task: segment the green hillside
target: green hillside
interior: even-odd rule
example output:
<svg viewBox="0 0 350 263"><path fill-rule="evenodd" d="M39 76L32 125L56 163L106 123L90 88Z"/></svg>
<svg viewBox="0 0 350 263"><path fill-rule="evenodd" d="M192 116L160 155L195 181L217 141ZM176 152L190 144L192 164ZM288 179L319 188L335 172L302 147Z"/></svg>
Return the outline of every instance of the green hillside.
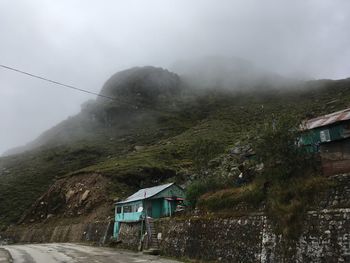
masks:
<svg viewBox="0 0 350 263"><path fill-rule="evenodd" d="M350 79L334 81L328 80L312 81L290 85L289 89L269 88L262 84L249 91L220 89L220 88L200 90L185 86L175 74L151 68L162 77L162 81L156 83L146 75L134 81L135 74L140 74L137 70L127 77L122 86L114 79L103 90L122 99L125 104L120 101L108 101L101 99L87 103L80 114L61 123L45 133L21 153L0 158L0 226L16 223L23 213L27 209L59 178L69 177L81 174L97 173L107 176L114 184L106 190L111 198L122 197L140 187L152 185L171 180L183 183L193 178L197 172L196 157L192 150L201 140L215 141L223 153L239 142L248 142L258 133L261 125L270 125L272 119L282 115L298 116L302 119L324 114L350 106ZM166 93L157 88L166 85ZM153 88L151 93L145 92Z"/></svg>

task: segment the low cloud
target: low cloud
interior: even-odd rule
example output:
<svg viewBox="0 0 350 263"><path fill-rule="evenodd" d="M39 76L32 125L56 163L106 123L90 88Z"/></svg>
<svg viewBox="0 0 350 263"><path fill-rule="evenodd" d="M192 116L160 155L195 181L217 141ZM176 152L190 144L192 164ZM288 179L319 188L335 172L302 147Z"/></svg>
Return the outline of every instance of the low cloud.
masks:
<svg viewBox="0 0 350 263"><path fill-rule="evenodd" d="M308 78L344 78L350 76L350 38L348 26L350 22L350 2L346 0L298 0L294 1L268 0L217 1L213 0L173 1L156 0L142 1L84 1L2 0L0 4L0 64L12 66L69 84L93 91L98 92L108 77L117 71L133 66L153 65L169 68L176 61L208 56L239 57L252 61L257 67L284 75ZM81 103L93 97L0 69L0 152L12 147L26 143L59 121L79 111Z"/></svg>

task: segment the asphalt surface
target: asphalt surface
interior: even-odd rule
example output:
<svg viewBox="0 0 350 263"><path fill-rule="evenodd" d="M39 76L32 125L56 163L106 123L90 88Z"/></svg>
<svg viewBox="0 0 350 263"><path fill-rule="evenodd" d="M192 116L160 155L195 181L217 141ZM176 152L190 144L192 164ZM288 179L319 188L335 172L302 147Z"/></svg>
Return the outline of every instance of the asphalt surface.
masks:
<svg viewBox="0 0 350 263"><path fill-rule="evenodd" d="M111 263L146 263L150 262L157 263L178 263L178 261L165 259L158 256L144 255L141 253L136 253L108 248L88 246L78 244L64 243L52 243L48 244L37 244L15 245L0 246L0 263L6 263L11 262L11 260L6 252L10 253L14 263L78 263L82 262L87 263L102 263L106 262Z"/></svg>
<svg viewBox="0 0 350 263"><path fill-rule="evenodd" d="M7 250L6 250L2 248L0 248L0 263L6 263L11 262L11 258L10 255Z"/></svg>

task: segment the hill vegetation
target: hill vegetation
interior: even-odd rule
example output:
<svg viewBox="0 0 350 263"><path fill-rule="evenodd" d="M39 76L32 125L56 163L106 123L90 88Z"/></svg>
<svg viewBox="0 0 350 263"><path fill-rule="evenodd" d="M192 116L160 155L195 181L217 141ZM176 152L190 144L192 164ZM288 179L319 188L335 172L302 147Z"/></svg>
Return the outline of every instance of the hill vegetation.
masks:
<svg viewBox="0 0 350 263"><path fill-rule="evenodd" d="M107 178L112 183L105 189L111 201L115 198L122 198L139 188L169 181L176 181L182 184L188 184L198 178L213 178L227 174L223 171L228 164L227 154L238 145L245 145L253 143L261 132L262 127L271 127L273 120L296 115L300 120L342 109L350 106L350 79L334 81L330 80L312 81L294 84L284 89L256 85L253 90L232 90L218 87L202 89L194 88L182 82L178 76L165 70L151 67L133 69L113 76L102 90L103 94L117 96L118 102L101 99L85 103L80 114L64 121L46 132L31 144L17 151L19 153L0 158L0 227L18 222L24 212L59 179L67 180L75 176L88 176L92 174L98 174ZM201 189L193 195L196 201L202 194L202 206L210 209L213 199L228 200L235 194L242 198L261 201L261 196L256 194L262 189L258 181L237 189L235 171L233 177L227 176L226 180L232 184L221 184L216 187ZM248 171L254 165L247 161L245 166ZM238 199L233 200L229 207L235 204ZM273 191L282 193L276 186Z"/></svg>

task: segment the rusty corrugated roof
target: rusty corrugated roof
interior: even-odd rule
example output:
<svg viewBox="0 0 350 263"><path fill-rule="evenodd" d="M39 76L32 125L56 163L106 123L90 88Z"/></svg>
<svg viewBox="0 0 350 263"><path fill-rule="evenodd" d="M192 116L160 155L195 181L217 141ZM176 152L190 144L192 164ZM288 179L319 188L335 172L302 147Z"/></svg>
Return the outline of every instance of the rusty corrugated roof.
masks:
<svg viewBox="0 0 350 263"><path fill-rule="evenodd" d="M343 110L329 114L311 119L304 122L302 126L304 127L302 128L307 130L329 125L340 121L350 120L350 108L348 108Z"/></svg>

